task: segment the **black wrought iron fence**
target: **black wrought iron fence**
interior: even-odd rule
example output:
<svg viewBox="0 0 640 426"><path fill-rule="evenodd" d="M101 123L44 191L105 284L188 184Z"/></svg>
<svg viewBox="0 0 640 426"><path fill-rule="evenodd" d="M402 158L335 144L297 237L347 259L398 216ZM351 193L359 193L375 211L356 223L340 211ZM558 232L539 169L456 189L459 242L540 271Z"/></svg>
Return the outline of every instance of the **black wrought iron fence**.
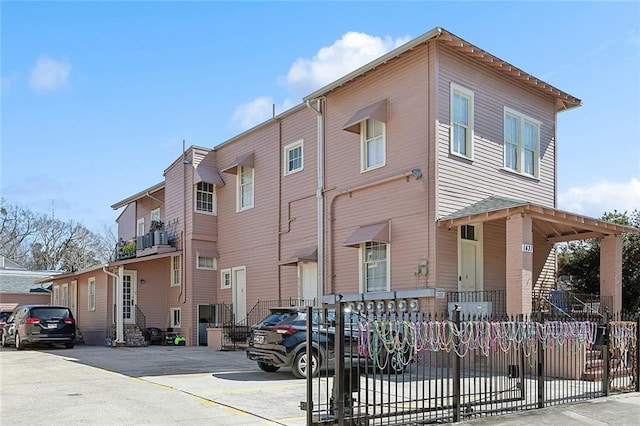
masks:
<svg viewBox="0 0 640 426"><path fill-rule="evenodd" d="M324 322L307 334L307 358L317 365L315 378L308 374L306 399L301 405L306 411L307 423L348 424L417 424L451 422L596 398L615 390L638 390L638 321L598 322L588 315L581 319L537 313L532 317L491 317L463 316L456 310L453 317L416 314L345 312L343 302L306 315L325 318ZM612 374L619 374L623 382L615 383ZM622 366L617 373L609 367Z"/></svg>

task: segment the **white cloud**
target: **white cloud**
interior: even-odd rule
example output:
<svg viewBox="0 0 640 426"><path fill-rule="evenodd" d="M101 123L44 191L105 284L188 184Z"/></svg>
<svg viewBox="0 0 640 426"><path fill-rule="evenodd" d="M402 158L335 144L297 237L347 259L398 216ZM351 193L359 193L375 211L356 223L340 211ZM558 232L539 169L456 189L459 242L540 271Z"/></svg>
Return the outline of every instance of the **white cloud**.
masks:
<svg viewBox="0 0 640 426"><path fill-rule="evenodd" d="M32 89L36 91L53 91L67 86L70 73L72 68L70 64L66 62L60 62L47 57L42 57L37 60L36 64L32 70L29 77L29 84Z"/></svg>
<svg viewBox="0 0 640 426"><path fill-rule="evenodd" d="M559 194L559 207L564 210L593 217L600 217L606 212L611 212L615 210L619 212L640 210L640 180L634 177L629 182L600 182L593 185L582 187L573 187Z"/></svg>
<svg viewBox="0 0 640 426"><path fill-rule="evenodd" d="M347 32L343 37L328 47L322 47L312 59L298 58L291 67L286 77L286 84L293 91L302 90L311 92L341 77L375 59L383 55L389 51L409 41L409 37L394 39L388 35L382 38L358 32Z"/></svg>
<svg viewBox="0 0 640 426"><path fill-rule="evenodd" d="M4 95L8 94L17 79L17 75L18 74L14 73L6 77L2 77L0 81L1 81L1 91L2 95Z"/></svg>
<svg viewBox="0 0 640 426"><path fill-rule="evenodd" d="M389 36L383 38L357 32L348 32L330 46L321 48L312 59L298 58L289 69L287 76L281 79L282 83L289 92L290 96L281 103L276 103L272 97L263 96L238 106L233 114L232 121L241 128L247 129L270 118L273 113L273 105L276 104L276 115L300 103L302 97L368 63L410 40L408 36L395 39Z"/></svg>

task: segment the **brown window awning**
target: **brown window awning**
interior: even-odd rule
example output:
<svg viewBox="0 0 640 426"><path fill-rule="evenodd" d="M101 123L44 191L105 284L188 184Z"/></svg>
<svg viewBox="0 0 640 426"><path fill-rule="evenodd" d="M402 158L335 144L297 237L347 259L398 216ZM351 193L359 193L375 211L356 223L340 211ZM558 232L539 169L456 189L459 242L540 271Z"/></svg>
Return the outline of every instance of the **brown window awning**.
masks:
<svg viewBox="0 0 640 426"><path fill-rule="evenodd" d="M300 262L317 262L317 249L314 245L313 247L308 247L296 250L290 259L278 263L283 266L296 266Z"/></svg>
<svg viewBox="0 0 640 426"><path fill-rule="evenodd" d="M201 164L195 169L194 176L194 184L201 182L205 182L217 185L218 186L224 186L225 184L223 180L217 170L213 168Z"/></svg>
<svg viewBox="0 0 640 426"><path fill-rule="evenodd" d="M355 133L360 134L360 124L363 120L372 119L386 123L387 121L387 100L383 99L358 111L344 124L343 129L344 130Z"/></svg>
<svg viewBox="0 0 640 426"><path fill-rule="evenodd" d="M226 173L233 174L237 174L237 167L240 166L246 167L253 168L254 164L254 152L236 158L236 160L229 165L220 171Z"/></svg>
<svg viewBox="0 0 640 426"><path fill-rule="evenodd" d="M360 226L343 244L343 246L354 247L359 247L361 243L371 242L390 243L389 221L375 224Z"/></svg>
<svg viewBox="0 0 640 426"><path fill-rule="evenodd" d="M217 250L215 249L198 249L196 250L198 258L199 257L218 258L219 258L219 254Z"/></svg>

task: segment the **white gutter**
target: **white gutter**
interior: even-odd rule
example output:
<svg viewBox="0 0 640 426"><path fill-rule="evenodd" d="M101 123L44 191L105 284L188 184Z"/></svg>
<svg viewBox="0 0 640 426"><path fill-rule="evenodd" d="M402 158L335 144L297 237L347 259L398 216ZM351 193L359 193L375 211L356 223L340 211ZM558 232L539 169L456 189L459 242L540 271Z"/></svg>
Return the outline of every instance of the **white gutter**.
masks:
<svg viewBox="0 0 640 426"><path fill-rule="evenodd" d="M316 190L317 206L317 289L315 305L318 306L322 303L324 286L324 134L323 129L324 125L322 109L322 101L325 97L320 97L316 99L317 107L311 106L311 100L306 100L306 105L316 113L317 117L317 186Z"/></svg>
<svg viewBox="0 0 640 426"><path fill-rule="evenodd" d="M121 265L119 268L119 274L117 275L107 270L106 267L109 265L103 265L102 269L106 274L111 276L115 279L116 289L116 316L115 320L116 324L116 347L119 344L123 345L124 344L123 303L123 289L122 284L123 272L123 268Z"/></svg>

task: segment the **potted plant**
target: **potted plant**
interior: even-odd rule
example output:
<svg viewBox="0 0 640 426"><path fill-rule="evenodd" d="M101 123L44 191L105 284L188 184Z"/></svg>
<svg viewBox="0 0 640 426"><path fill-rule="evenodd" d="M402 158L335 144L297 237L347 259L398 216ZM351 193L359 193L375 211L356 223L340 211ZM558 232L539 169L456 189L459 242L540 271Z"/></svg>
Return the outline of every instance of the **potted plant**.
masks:
<svg viewBox="0 0 640 426"><path fill-rule="evenodd" d="M154 245L160 245L167 244L165 230L164 226L164 222L157 220L152 220L150 227L150 232L153 233L153 237Z"/></svg>

